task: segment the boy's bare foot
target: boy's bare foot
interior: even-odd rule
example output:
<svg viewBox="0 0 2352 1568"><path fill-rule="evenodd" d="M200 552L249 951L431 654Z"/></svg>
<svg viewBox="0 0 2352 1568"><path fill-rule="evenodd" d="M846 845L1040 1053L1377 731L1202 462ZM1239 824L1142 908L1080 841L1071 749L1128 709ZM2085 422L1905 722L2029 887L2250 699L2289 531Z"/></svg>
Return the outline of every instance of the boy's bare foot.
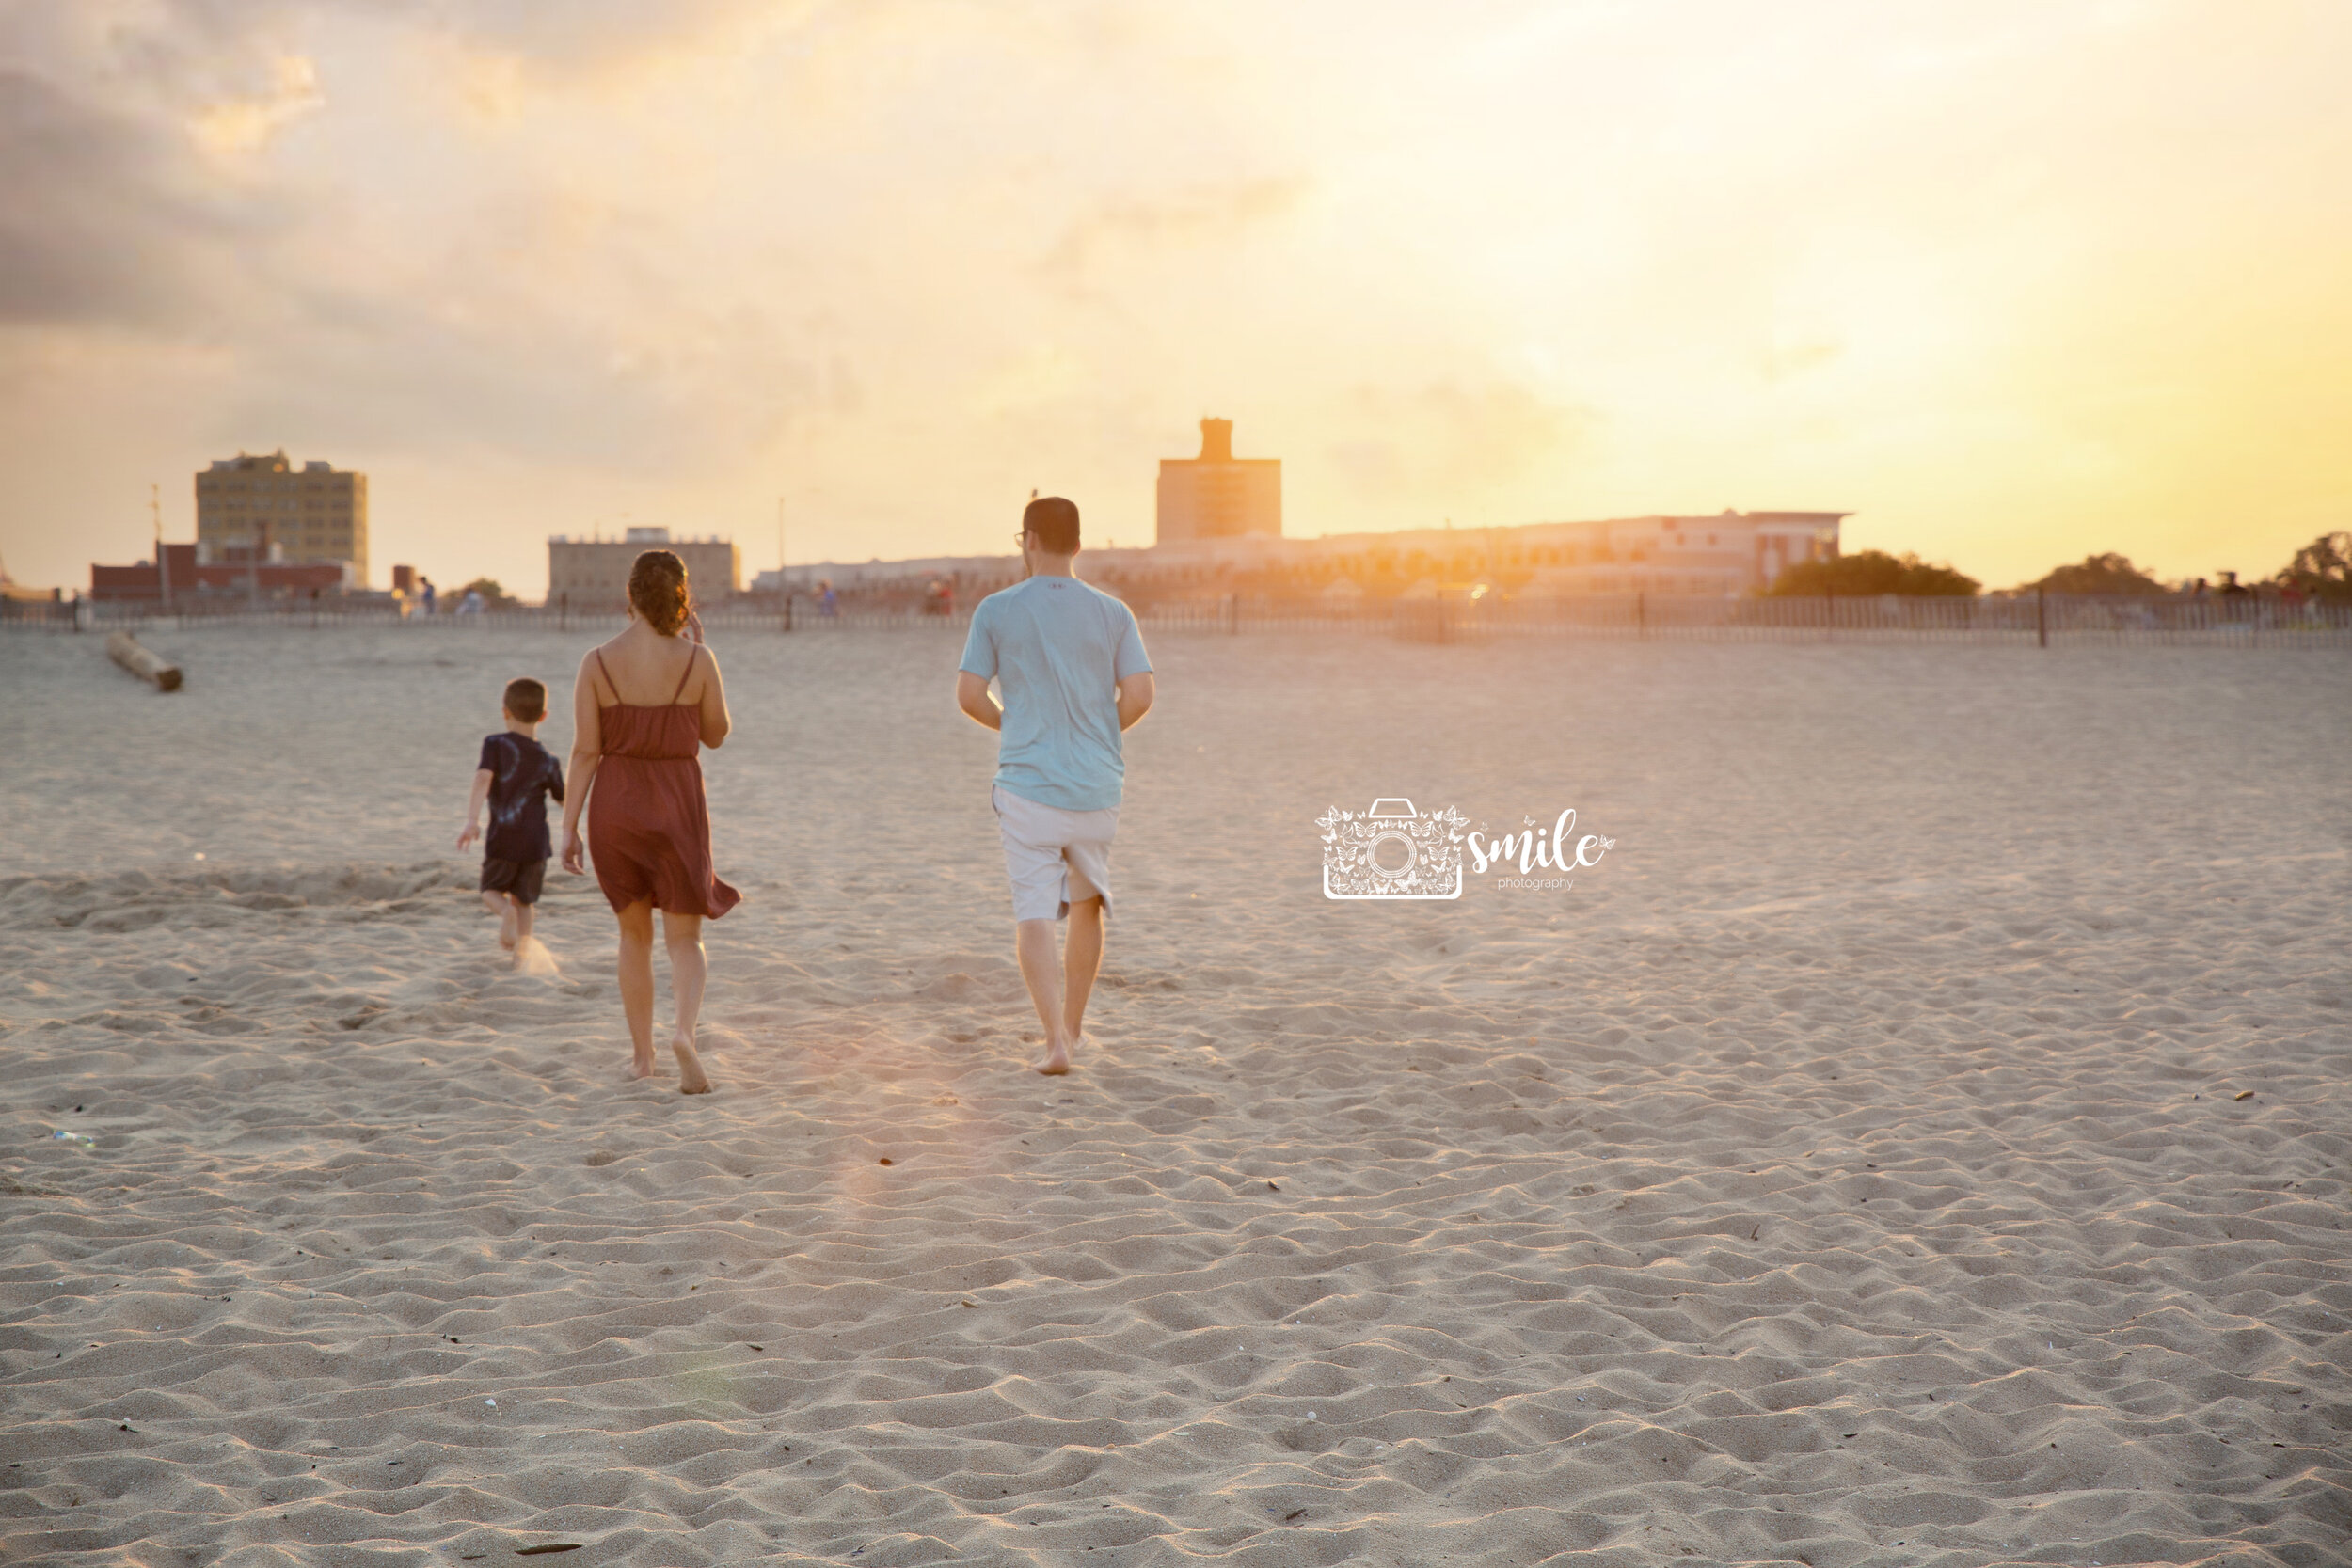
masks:
<svg viewBox="0 0 2352 1568"><path fill-rule="evenodd" d="M501 947L508 950L515 950L517 945L517 920L514 910L511 905L501 914L500 942Z"/></svg>
<svg viewBox="0 0 2352 1568"><path fill-rule="evenodd" d="M710 1092L713 1086L701 1066L698 1055L689 1037L682 1032L673 1036L672 1048L680 1067L680 1093L691 1095Z"/></svg>
<svg viewBox="0 0 2352 1568"><path fill-rule="evenodd" d="M1057 1040L1050 1043L1045 1056L1042 1060L1033 1065L1033 1070L1042 1075L1053 1076L1066 1075L1072 1069L1072 1056L1069 1045L1066 1041Z"/></svg>

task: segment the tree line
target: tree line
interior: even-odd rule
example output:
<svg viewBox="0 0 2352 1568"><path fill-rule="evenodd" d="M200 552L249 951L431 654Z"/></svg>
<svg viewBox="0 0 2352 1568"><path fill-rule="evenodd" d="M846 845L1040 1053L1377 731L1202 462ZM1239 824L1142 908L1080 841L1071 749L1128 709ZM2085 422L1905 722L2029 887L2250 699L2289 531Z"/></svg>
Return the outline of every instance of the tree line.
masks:
<svg viewBox="0 0 2352 1568"><path fill-rule="evenodd" d="M2269 578L2250 585L2238 583L2235 573L2222 573L2218 586L2199 578L2167 585L2137 567L2123 554L2112 552L2089 556L2079 563L2063 565L2010 592L2090 595L2195 595L2213 592L2227 596L2257 594L2311 599L2330 604L2352 604L2352 532L2325 533L2298 550L2289 563ZM1825 560L1799 562L1786 568L1765 591L1772 596L1975 596L1982 591L1982 583L1947 564L1929 564L1908 551L1900 557L1871 548Z"/></svg>

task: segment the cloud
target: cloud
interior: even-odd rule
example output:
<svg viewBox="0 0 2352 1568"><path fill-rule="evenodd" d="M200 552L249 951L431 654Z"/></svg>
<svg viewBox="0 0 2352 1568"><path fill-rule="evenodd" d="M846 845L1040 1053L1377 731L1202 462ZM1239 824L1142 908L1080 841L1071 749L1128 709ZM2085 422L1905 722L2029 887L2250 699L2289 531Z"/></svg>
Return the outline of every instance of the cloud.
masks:
<svg viewBox="0 0 2352 1568"><path fill-rule="evenodd" d="M681 469L723 460L775 441L797 416L855 403L857 381L849 361L810 352L773 318L750 306L664 314L658 332L628 332L556 311L516 309L480 319L441 309L435 299L363 298L320 291L298 298L289 318L248 346L235 389L218 412L223 432L285 431L288 438L317 444L356 430L382 448L418 451L496 451L573 465Z"/></svg>
<svg viewBox="0 0 2352 1568"><path fill-rule="evenodd" d="M209 279L231 260L225 252L279 228L287 214L266 197L208 190L184 144L152 118L91 102L38 74L0 66L0 171L7 178L8 199L0 204L0 322L20 325L65 324L151 330L185 329L199 319Z"/></svg>
<svg viewBox="0 0 2352 1568"><path fill-rule="evenodd" d="M474 447L564 463L709 462L771 442L801 410L837 409L859 395L851 356L742 286L667 212L660 186L581 201L570 150L514 147L486 166L433 94L414 91L441 38L525 52L550 70L600 70L660 40L678 40L764 8L745 3L547 8L185 3L136 8L93 0L87 12L0 15L0 164L11 189L0 211L0 325L114 334L219 350L221 372L205 417L223 438L400 448ZM330 61L339 62L357 105L338 113ZM288 128L310 120L315 129L293 153L278 146Z"/></svg>
<svg viewBox="0 0 2352 1568"><path fill-rule="evenodd" d="M616 492L718 512L829 489L866 555L985 537L975 510L1054 473L1125 533L1147 528L1152 458L1184 451L1200 413L1239 416L1247 446L1290 459L1291 515L1309 529L1651 509L1811 493L1898 518L1909 545L1997 578L2023 574L1931 534L2091 529L2071 554L2131 545L2143 517L2242 518L2247 472L2294 528L2345 489L2324 433L2342 408L2344 204L2329 200L2352 127L2336 77L2352 11L2104 6L2057 22L2026 0L1934 12L1828 0L1794 19L1722 0L1659 8L1486 0L1441 13L1307 0L1291 7L938 0L0 0L0 469L9 560L54 517L104 518L118 477L284 441L381 472L385 535L438 529L494 575L528 582L538 546L517 513ZM402 487L439 486L430 516L398 511Z"/></svg>
<svg viewBox="0 0 2352 1568"><path fill-rule="evenodd" d="M19 71L0 71L0 170L7 171L9 195L0 206L0 318L11 322L155 321L170 314L182 292L152 261L153 245L141 243L142 213L151 210L162 194L163 151L139 124L76 101L40 78Z"/></svg>
<svg viewBox="0 0 2352 1568"><path fill-rule="evenodd" d="M198 145L215 155L249 154L261 150L278 132L322 107L326 101L319 89L315 66L304 56L287 55L275 61L274 78L265 91L249 97L230 98L207 106L193 119L191 128Z"/></svg>
<svg viewBox="0 0 2352 1568"><path fill-rule="evenodd" d="M1542 466L1576 450L1587 434L1593 416L1556 404L1516 384L1465 385L1438 380L1404 390L1366 385L1356 388L1339 423L1368 434L1329 446L1327 455L1351 490L1360 497L1389 502L1404 497L1438 506L1461 504L1461 499L1502 490Z"/></svg>
<svg viewBox="0 0 2352 1568"><path fill-rule="evenodd" d="M1073 219L1037 264L1041 273L1067 282L1082 279L1100 263L1138 254L1151 258L1232 244L1248 231L1295 211L1310 187L1302 177L1278 177L1193 187L1160 198L1119 198L1099 203Z"/></svg>
<svg viewBox="0 0 2352 1568"><path fill-rule="evenodd" d="M1825 332L1776 332L1761 356L1759 370L1764 381L1774 384L1796 379L1807 372L1833 363L1843 354L1845 345L1836 335Z"/></svg>
<svg viewBox="0 0 2352 1568"><path fill-rule="evenodd" d="M581 71L641 64L647 51L691 47L726 30L755 22L800 25L834 8L812 0L565 0L553 6L543 0L410 0L407 10L417 23L478 48L508 55L544 71ZM379 13L383 8L372 0L341 0L357 10Z"/></svg>
<svg viewBox="0 0 2352 1568"><path fill-rule="evenodd" d="M266 182L223 180L203 155L204 139L221 150L255 147L316 98L308 62L259 45L262 38L202 7L168 8L156 15L94 0L87 8L18 7L0 13L0 169L8 196L0 208L0 323L177 333L204 330L223 285L232 285L249 249L286 230L295 214ZM224 55L207 41L224 35L240 41Z"/></svg>

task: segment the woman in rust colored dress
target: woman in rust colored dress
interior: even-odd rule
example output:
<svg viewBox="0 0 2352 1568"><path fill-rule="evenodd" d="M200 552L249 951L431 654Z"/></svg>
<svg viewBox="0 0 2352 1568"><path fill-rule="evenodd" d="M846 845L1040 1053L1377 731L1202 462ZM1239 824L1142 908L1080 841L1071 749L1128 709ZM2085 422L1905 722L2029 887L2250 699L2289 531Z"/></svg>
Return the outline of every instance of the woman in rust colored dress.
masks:
<svg viewBox="0 0 2352 1568"><path fill-rule="evenodd" d="M564 867L576 875L583 870L579 821L589 801L587 851L619 925L618 983L634 1051L628 1078L644 1078L653 1072L653 911L660 910L677 1011L672 1039L683 1094L711 1089L694 1048L695 1024L707 974L701 922L725 914L740 895L713 874L707 804L697 748L721 745L732 727L715 654L682 635L691 609L684 564L668 549L639 554L628 580L630 625L582 658L574 688L575 740L562 833Z"/></svg>

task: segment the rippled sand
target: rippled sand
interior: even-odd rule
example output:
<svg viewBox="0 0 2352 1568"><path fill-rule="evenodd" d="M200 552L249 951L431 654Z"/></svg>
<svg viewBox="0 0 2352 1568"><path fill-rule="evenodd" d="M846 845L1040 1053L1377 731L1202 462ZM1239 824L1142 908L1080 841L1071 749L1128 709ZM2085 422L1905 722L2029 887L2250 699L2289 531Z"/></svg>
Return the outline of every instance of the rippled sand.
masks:
<svg viewBox="0 0 2352 1568"><path fill-rule="evenodd" d="M474 753L510 674L564 684L579 641L413 629L159 637L190 673L177 697L138 688L87 639L0 638L1 1507L8 1561L170 1564L508 1562L520 1546L581 1543L581 1563L1396 1564L2339 1563L2352 1542L2352 1281L2344 1226L2352 1062L2352 678L2334 654L1584 644L1427 648L1357 638L1159 638L1162 705L1136 734L1095 1044L1070 1081L1035 1079L989 806L990 739L953 712L951 634L724 639L739 737L709 761L720 867L749 901L711 929L710 1098L614 1081L626 1053L594 887L560 879L541 917L556 974L503 971L453 837ZM1315 815L1386 794L1498 828L1570 807L1618 847L1565 891L1472 885L1460 903L1339 905L1321 897Z"/></svg>

